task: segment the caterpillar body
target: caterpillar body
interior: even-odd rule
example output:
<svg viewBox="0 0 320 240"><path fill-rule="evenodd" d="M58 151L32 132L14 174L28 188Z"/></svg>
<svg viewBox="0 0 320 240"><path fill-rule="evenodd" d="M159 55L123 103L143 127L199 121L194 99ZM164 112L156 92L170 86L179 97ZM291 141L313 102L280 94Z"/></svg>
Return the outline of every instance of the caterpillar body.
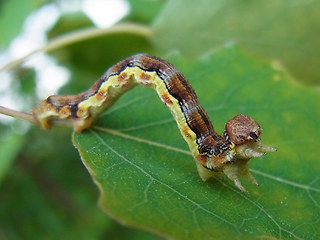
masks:
<svg viewBox="0 0 320 240"><path fill-rule="evenodd" d="M244 115L237 115L226 123L225 130L221 137L215 130L209 118L201 105L192 87L183 75L171 64L157 57L146 54L136 54L121 61L110 68L86 91L77 95L59 96L50 96L46 99L39 102L38 107L33 110L34 117L39 125L45 129L49 129L57 122L71 122L75 131L80 132L91 126L99 114L111 106L124 93L139 84L154 89L165 105L169 107L182 135L189 147L195 160L200 177L204 182L219 172L223 172L230 178L241 191L246 192L240 181L240 177L244 176L250 179L252 183L259 185L249 170L248 161L254 157L260 157L267 152L273 152L277 149L263 145L259 137L262 131L258 123L253 119Z"/></svg>

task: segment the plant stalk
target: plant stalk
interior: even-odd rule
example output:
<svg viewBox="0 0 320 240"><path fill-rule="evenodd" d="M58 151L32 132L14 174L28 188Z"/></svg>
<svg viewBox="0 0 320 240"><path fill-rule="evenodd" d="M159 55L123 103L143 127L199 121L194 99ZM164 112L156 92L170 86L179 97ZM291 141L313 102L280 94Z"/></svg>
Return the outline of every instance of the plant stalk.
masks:
<svg viewBox="0 0 320 240"><path fill-rule="evenodd" d="M18 59L12 61L1 67L0 71L7 71L11 70L20 65L28 58L33 55L39 52L50 52L74 43L101 36L119 33L131 33L143 36L150 37L152 33L151 27L139 24L127 23L125 24L119 24L112 27L103 29L97 28L89 28L76 31L63 35L52 40L45 45L39 48L34 50L28 54Z"/></svg>
<svg viewBox="0 0 320 240"><path fill-rule="evenodd" d="M33 115L29 113L22 112L14 110L1 106L0 107L0 114L2 114L16 118L28 121L32 123L36 124L36 120L35 120Z"/></svg>

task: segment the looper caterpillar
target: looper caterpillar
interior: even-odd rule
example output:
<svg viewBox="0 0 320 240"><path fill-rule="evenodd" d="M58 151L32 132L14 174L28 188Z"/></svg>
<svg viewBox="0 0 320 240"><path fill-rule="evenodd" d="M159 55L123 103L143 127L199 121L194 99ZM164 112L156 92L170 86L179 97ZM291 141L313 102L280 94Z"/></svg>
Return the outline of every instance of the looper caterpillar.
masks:
<svg viewBox="0 0 320 240"><path fill-rule="evenodd" d="M39 103L38 107L33 110L33 115L39 125L45 129L50 129L55 123L67 121L71 122L75 131L80 132L86 128L90 127L99 114L111 106L124 93L139 84L155 90L165 105L169 107L181 133L188 145L195 160L200 177L205 182L217 172L222 172L227 175L241 191L246 192L240 181L240 176L245 176L258 186L257 181L249 171L248 162L251 158L260 157L266 153L276 151L276 149L263 145L259 137L262 131L258 123L253 119L244 115L237 115L226 123L223 137L216 133L205 111L200 105L196 94L184 76L171 64L159 58L146 54L137 54L123 60L110 68L86 91L77 95L59 96L50 96Z"/></svg>

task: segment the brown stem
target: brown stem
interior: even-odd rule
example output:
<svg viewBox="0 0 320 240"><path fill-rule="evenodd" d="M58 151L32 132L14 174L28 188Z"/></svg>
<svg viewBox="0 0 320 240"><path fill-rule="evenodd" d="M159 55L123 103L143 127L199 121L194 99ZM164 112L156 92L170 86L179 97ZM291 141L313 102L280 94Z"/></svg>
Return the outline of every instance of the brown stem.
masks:
<svg viewBox="0 0 320 240"><path fill-rule="evenodd" d="M0 114L2 114L16 118L28 121L32 123L36 124L36 120L35 120L33 115L29 113L21 112L17 111L1 106L0 107Z"/></svg>

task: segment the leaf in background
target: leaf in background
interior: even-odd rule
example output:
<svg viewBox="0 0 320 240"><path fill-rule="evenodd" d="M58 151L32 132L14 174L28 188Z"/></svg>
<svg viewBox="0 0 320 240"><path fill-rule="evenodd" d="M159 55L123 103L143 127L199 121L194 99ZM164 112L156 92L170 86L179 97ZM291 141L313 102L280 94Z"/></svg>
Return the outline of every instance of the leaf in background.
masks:
<svg viewBox="0 0 320 240"><path fill-rule="evenodd" d="M24 22L26 17L34 10L42 4L43 4L47 1L39 0L31 0L27 1L23 0L5 0L0 3L0 30L1 34L0 41L0 48L6 48L9 44L12 39L17 35L18 35Z"/></svg>
<svg viewBox="0 0 320 240"><path fill-rule="evenodd" d="M95 191L88 175L84 170L79 161L77 154L72 148L70 141L70 132L65 129L58 129L48 132L38 129L34 129L24 136L26 142L8 173L1 186L0 199L0 216L1 230L2 234L5 239L42 239L50 237L50 239L58 239L65 238L72 239L87 238L96 236L97 238L109 230L110 221L101 214L96 207L95 202L97 191Z"/></svg>
<svg viewBox="0 0 320 240"><path fill-rule="evenodd" d="M229 180L217 178L205 183L200 180L194 163L174 121L153 90L138 87L124 95L113 107L103 115L92 129L73 136L74 144L79 151L84 163L100 189L100 205L108 214L122 223L148 230L173 239L252 239L272 237L282 239L316 239L320 232L319 216L320 212L319 149L318 143L319 131L320 98L318 92L299 85L291 80L289 76L269 63L259 61L246 55L237 47L229 46L196 61L189 61L177 55L168 59L183 72L190 81L218 132L222 133L224 123L235 115L241 113L254 117L264 128L262 139L264 143L278 148L278 152L250 161L250 166L260 185L259 189L244 180L244 184L251 194L241 193Z"/></svg>
<svg viewBox="0 0 320 240"><path fill-rule="evenodd" d="M253 53L264 57L281 59L293 75L304 83L315 84L320 84L320 43L319 39L320 35L319 27L320 17L320 2L316 0L305 1L301 0L290 1L282 0L270 0L266 1L260 0L253 1L221 0L206 0L194 1L176 0L174 1L168 1L162 12L156 20L154 25L155 33L153 39L155 44L166 50L171 49L178 49L187 55L194 55L198 56L205 52L213 46L218 46L230 40L239 42Z"/></svg>
<svg viewBox="0 0 320 240"><path fill-rule="evenodd" d="M127 0L130 4L130 11L129 15L125 17L122 21L136 22L148 24L154 20L158 15L158 14L162 9L165 4L166 0L151 0L153 1L147 0Z"/></svg>
<svg viewBox="0 0 320 240"><path fill-rule="evenodd" d="M19 153L23 145L25 138L24 136L19 135L12 133L8 134L5 135L7 136L1 136L0 145L0 157L1 155L0 162L0 185L2 181L2 180L5 176L12 163L15 158Z"/></svg>
<svg viewBox="0 0 320 240"><path fill-rule="evenodd" d="M97 37L74 43L65 47L58 49L51 54L56 57L60 64L68 68L72 73L72 77L70 82L60 90L60 94L75 94L89 87L99 76L103 74L106 69L109 65L113 64L126 56L139 52L151 52L152 47L147 37L139 34L141 33L126 33L125 31L122 33L115 33ZM66 27L71 25L75 28L69 28L66 30L76 30L79 26L75 26L73 19L66 17L62 17L49 33L49 36L56 36L65 33ZM85 18L82 22L84 27L86 25L86 17L80 13L74 15L81 19L81 17Z"/></svg>
<svg viewBox="0 0 320 240"><path fill-rule="evenodd" d="M64 34L72 32L72 31L80 29L85 28L93 27L94 25L90 18L84 13L81 11L76 11L69 13L65 13L60 16L58 20L52 28L47 34L48 39L53 39L59 37Z"/></svg>
<svg viewBox="0 0 320 240"><path fill-rule="evenodd" d="M103 37L88 40L85 42L76 43L68 47L55 52L54 55L59 57L59 63L64 66L68 67L68 69L72 71L71 81L59 91L62 94L76 94L87 88L106 71L107 67L113 64L127 56L140 52L152 52L152 48L147 38L136 34L122 33L124 34L113 34Z"/></svg>

